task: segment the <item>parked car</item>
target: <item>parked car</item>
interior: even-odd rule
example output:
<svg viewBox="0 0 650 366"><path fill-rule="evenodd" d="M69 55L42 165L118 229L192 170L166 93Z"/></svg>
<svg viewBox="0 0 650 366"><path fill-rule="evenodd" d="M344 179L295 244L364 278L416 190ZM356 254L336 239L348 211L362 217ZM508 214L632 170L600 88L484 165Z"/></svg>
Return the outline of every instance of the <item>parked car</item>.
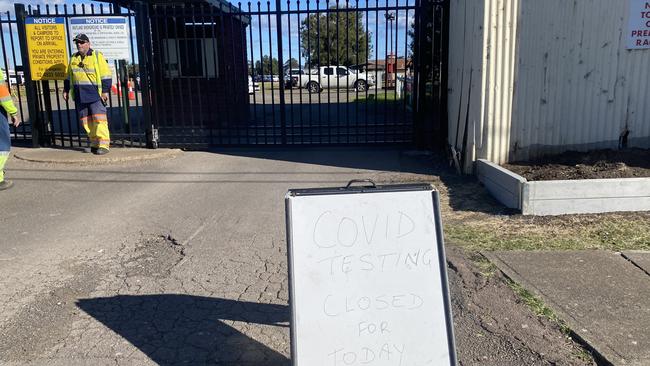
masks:
<svg viewBox="0 0 650 366"><path fill-rule="evenodd" d="M357 70L350 69L344 66L322 66L316 69L310 70L299 77L299 84L301 88L306 88L311 93L317 93L328 88L338 88L345 89L352 88L357 91L362 92L366 91L368 87L375 84L374 76Z"/></svg>
<svg viewBox="0 0 650 366"><path fill-rule="evenodd" d="M254 93L255 91L259 91L260 89L260 87L258 83L253 81L253 79L249 74L248 79L248 93L249 95Z"/></svg>
<svg viewBox="0 0 650 366"><path fill-rule="evenodd" d="M263 75L262 77L262 81L265 82L279 82L279 76L277 75Z"/></svg>
<svg viewBox="0 0 650 366"><path fill-rule="evenodd" d="M285 69L284 74L285 88L289 88L288 89L292 88L299 87L300 78L300 74L301 75L305 74L305 71L300 69Z"/></svg>

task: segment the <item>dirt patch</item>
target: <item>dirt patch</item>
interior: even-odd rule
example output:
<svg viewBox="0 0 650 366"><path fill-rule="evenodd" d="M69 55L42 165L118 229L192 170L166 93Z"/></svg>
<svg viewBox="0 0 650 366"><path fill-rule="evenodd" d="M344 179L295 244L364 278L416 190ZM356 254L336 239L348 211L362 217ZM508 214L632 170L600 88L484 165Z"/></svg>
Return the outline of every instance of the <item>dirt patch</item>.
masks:
<svg viewBox="0 0 650 366"><path fill-rule="evenodd" d="M524 177L530 181L592 179L650 177L650 149L628 149L619 151L609 150L601 150L589 152L568 152L558 155L544 158L534 162L517 162L503 165L505 168Z"/></svg>
<svg viewBox="0 0 650 366"><path fill-rule="evenodd" d="M70 273L70 278L47 291L36 296L35 300L26 305L13 317L7 319L0 323L0 364L4 365L6 361L21 361L37 359L71 335L73 323L83 317L82 313L77 304L80 299L88 298L101 285L106 283L109 278L122 278L127 287L129 278L163 278L169 276L171 269L185 257L184 247L170 236L143 236L135 244L125 245L120 249L115 257L98 257L94 260L81 256L60 265L65 273Z"/></svg>
<svg viewBox="0 0 650 366"><path fill-rule="evenodd" d="M101 266L94 267L86 264L70 265L68 269L73 275L72 279L62 285L37 296L33 302L23 307L19 315L0 324L0 364L6 361L19 361L30 360L38 356L45 350L55 345L57 341L67 334L73 319L77 317L80 312L75 305L75 300L88 295L96 286L100 280L102 271Z"/></svg>
<svg viewBox="0 0 650 366"><path fill-rule="evenodd" d="M139 276L152 277L168 277L171 269L185 257L184 247L173 238L168 235L166 236L147 237L141 239L130 254L132 257L123 263L123 270L127 277Z"/></svg>

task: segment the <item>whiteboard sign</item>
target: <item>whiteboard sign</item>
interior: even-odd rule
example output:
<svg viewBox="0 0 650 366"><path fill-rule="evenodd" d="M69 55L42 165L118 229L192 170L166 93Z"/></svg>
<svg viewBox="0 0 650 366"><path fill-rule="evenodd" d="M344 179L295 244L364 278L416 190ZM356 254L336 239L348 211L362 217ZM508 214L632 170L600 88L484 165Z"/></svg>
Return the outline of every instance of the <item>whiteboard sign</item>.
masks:
<svg viewBox="0 0 650 366"><path fill-rule="evenodd" d="M437 193L430 184L383 186L370 188L290 190L286 199L290 287L292 358L294 365L307 366L392 365L397 366L454 365L456 361L446 269Z"/></svg>
<svg viewBox="0 0 650 366"><path fill-rule="evenodd" d="M650 48L650 0L629 0L629 16L628 23L627 46L628 49L646 49Z"/></svg>
<svg viewBox="0 0 650 366"><path fill-rule="evenodd" d="M74 35L82 33L87 35L90 40L92 48L101 52L107 60L130 60L130 49L128 19L124 16L94 16L90 17L70 18L70 32Z"/></svg>

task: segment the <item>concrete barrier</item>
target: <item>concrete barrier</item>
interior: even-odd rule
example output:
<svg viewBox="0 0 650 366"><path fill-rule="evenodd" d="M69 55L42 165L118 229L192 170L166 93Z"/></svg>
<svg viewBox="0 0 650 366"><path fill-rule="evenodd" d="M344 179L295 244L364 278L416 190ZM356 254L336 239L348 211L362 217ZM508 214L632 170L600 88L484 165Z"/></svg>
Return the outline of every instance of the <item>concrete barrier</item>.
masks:
<svg viewBox="0 0 650 366"><path fill-rule="evenodd" d="M527 215L551 215L629 211L650 211L650 178L623 178L621 179L596 179L549 181L528 182L522 186L522 214Z"/></svg>
<svg viewBox="0 0 650 366"><path fill-rule="evenodd" d="M522 210L521 191L522 193L521 185L526 182L526 179L500 166L486 160L477 160L477 171L478 179L495 198L504 205L509 208Z"/></svg>

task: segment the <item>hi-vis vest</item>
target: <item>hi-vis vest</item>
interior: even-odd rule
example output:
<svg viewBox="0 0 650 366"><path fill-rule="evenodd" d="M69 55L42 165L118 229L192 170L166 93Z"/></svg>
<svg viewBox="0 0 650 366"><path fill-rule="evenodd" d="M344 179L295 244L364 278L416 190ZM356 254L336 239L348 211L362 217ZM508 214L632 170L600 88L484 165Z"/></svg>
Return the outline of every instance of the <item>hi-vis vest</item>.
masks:
<svg viewBox="0 0 650 366"><path fill-rule="evenodd" d="M100 97L102 92L107 93L110 91L111 83L112 79L111 72L105 59L102 53L91 49L87 55L83 59L79 53L73 54L68 67L68 72L70 87L70 96L74 101L76 92L80 92L79 99L84 101L83 94L88 93L93 93ZM97 99L94 94L92 99Z"/></svg>
<svg viewBox="0 0 650 366"><path fill-rule="evenodd" d="M17 114L17 109L13 102L9 89L4 79L3 73L0 69L0 105L8 115L13 115Z"/></svg>

